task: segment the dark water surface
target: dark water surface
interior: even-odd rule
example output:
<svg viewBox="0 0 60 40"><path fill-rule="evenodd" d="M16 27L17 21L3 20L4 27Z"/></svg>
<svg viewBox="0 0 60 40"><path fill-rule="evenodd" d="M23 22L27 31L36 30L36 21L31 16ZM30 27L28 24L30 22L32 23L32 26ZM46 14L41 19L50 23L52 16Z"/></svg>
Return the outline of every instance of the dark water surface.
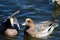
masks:
<svg viewBox="0 0 60 40"><path fill-rule="evenodd" d="M0 0L0 22L3 21L9 17L9 16L13 14L13 12L17 11L15 10L18 10L22 11L15 16L13 17L16 17L18 20L21 28L20 31L19 35L16 37L9 40L60 40L60 27L58 27L54 30L52 34L46 38L42 39L35 38L28 36L30 35L24 36L24 32L23 31L25 27L22 27L21 25L24 21L26 18L32 18L36 24L37 23L41 21L48 20L50 20L52 18L53 6L53 2L52 4L51 0L47 1L49 0ZM2 35L0 35L0 40L8 40L8 38L7 38ZM58 16L58 18L59 18L59 17Z"/></svg>

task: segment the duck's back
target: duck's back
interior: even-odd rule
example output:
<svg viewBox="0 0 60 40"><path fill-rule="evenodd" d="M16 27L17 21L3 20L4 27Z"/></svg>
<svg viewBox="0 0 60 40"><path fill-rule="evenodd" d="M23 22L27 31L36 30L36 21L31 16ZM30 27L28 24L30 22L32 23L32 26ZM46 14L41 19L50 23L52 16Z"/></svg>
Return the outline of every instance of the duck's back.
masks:
<svg viewBox="0 0 60 40"><path fill-rule="evenodd" d="M49 27L50 22L48 21L42 21L44 22L40 22L36 24L35 23L34 30L40 31L43 31Z"/></svg>

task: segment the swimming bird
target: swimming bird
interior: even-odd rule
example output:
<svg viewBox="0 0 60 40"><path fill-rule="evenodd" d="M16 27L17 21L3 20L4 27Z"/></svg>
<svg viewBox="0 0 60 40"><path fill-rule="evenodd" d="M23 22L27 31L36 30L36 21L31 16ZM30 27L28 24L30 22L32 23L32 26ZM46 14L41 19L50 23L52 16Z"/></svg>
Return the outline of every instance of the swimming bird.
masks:
<svg viewBox="0 0 60 40"><path fill-rule="evenodd" d="M16 18L12 18L12 17L6 20L6 21L1 23L0 32L1 33L2 33L7 36L10 37L16 37L14 36L18 35L20 27L18 22Z"/></svg>
<svg viewBox="0 0 60 40"><path fill-rule="evenodd" d="M26 30L26 31L30 36L38 38L43 38L49 35L53 32L54 28L56 28L58 25L58 23L54 21L43 21L35 24L33 20L30 18L26 18L25 22L21 24L24 25L25 25L29 28L27 29Z"/></svg>
<svg viewBox="0 0 60 40"><path fill-rule="evenodd" d="M4 21L0 23L0 33L5 35L9 37L15 37L19 32L20 28L19 24L17 20L18 19L13 17L21 11L19 10L18 10L15 12Z"/></svg>

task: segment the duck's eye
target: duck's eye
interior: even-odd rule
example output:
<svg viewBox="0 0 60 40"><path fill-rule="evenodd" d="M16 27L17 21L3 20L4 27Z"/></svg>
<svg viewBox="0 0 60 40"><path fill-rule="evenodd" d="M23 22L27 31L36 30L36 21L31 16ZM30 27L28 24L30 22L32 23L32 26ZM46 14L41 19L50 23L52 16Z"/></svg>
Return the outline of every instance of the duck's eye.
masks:
<svg viewBox="0 0 60 40"><path fill-rule="evenodd" d="M28 22L29 23L30 23L29 19Z"/></svg>

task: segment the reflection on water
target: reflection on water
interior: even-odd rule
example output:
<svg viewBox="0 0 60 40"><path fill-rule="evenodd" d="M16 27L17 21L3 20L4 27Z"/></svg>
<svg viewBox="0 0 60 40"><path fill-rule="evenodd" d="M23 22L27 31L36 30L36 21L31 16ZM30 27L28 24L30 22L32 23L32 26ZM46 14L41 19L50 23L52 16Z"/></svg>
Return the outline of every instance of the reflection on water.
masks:
<svg viewBox="0 0 60 40"><path fill-rule="evenodd" d="M53 5L52 7L53 4L52 4L51 0L47 1L49 0L0 0L0 22L3 21L9 17L7 16L9 16L16 10L20 10L21 12L15 16L18 20L20 24L21 29L20 28L20 32L17 37L16 37L9 40L60 40L60 27L56 28L53 33L49 36L43 39L34 38L28 35L25 35L24 37L24 31L25 27L21 26L22 22L23 23L26 18L28 18L28 17L33 19L35 23L39 23L38 22L46 20L50 20L52 17L52 9ZM0 35L0 40L8 40L8 38L2 35ZM59 18L59 20L60 20L60 19ZM60 23L60 22L59 21L59 23Z"/></svg>

